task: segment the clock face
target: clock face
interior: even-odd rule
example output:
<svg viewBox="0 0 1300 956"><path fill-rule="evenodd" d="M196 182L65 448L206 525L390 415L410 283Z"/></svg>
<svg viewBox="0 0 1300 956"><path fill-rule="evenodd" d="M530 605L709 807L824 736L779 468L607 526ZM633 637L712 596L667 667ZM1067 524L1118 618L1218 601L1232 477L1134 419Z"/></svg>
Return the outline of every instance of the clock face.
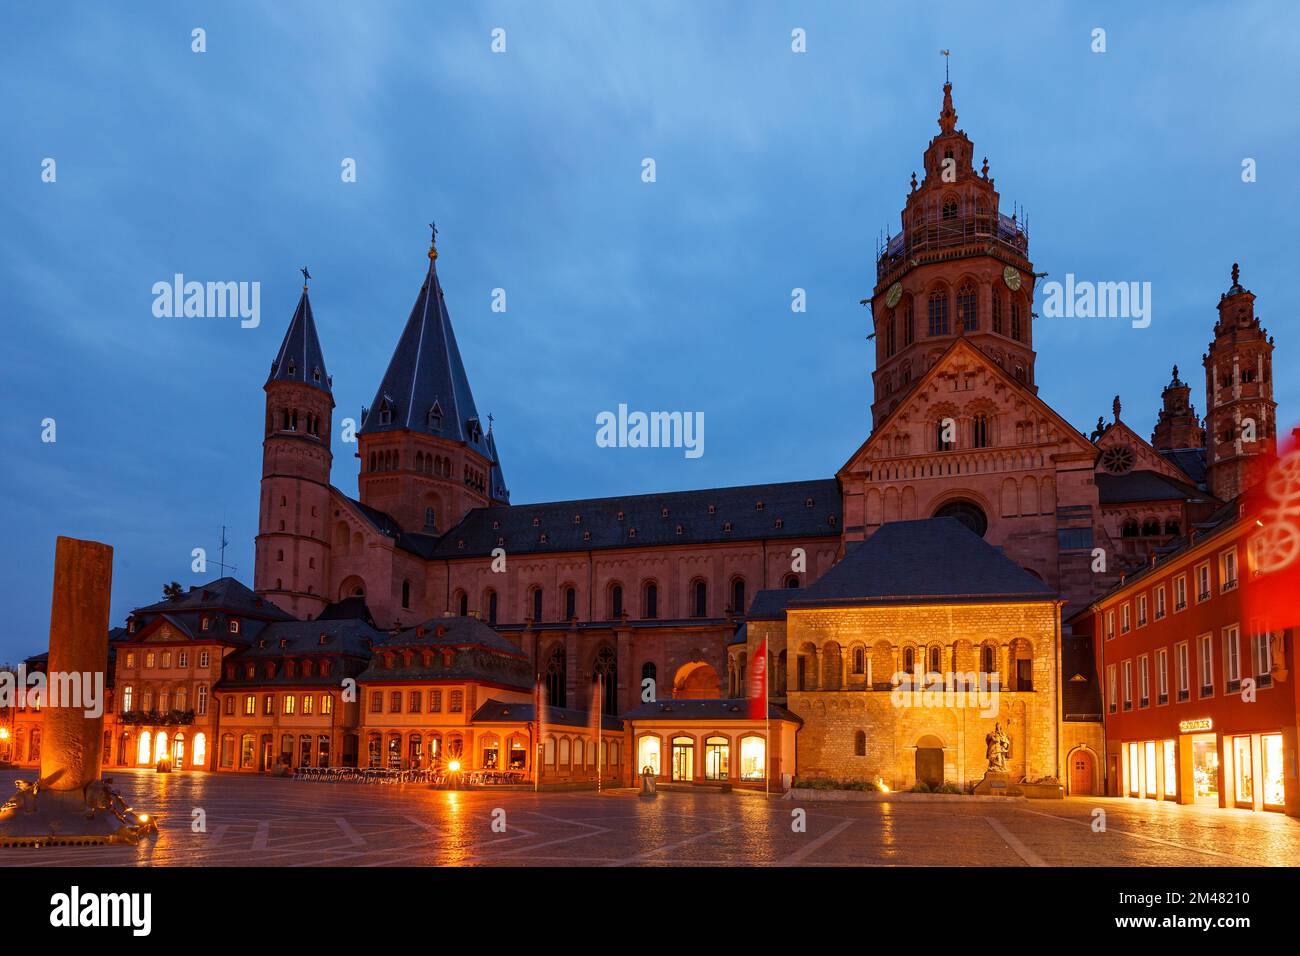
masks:
<svg viewBox="0 0 1300 956"><path fill-rule="evenodd" d="M1022 281L1020 273L1014 267L1008 266L1004 268L1003 277L1005 283L1013 292L1020 289Z"/></svg>
<svg viewBox="0 0 1300 956"><path fill-rule="evenodd" d="M903 289L901 283L895 282L889 289L886 295L885 304L890 308L894 308L901 298Z"/></svg>

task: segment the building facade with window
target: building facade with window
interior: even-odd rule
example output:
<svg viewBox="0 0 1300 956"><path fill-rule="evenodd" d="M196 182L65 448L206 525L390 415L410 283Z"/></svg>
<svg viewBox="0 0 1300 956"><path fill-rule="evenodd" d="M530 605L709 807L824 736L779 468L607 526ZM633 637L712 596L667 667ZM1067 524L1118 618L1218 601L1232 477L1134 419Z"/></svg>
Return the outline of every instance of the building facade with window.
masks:
<svg viewBox="0 0 1300 956"><path fill-rule="evenodd" d="M1252 542L1261 526L1243 499L1222 507L1169 550L1094 603L1087 617L1094 628L1099 672L1103 674L1108 794L1252 810L1277 810L1300 816L1300 788L1296 777L1297 689L1289 674L1295 640L1291 629L1277 627L1252 612L1251 588L1258 587Z"/></svg>

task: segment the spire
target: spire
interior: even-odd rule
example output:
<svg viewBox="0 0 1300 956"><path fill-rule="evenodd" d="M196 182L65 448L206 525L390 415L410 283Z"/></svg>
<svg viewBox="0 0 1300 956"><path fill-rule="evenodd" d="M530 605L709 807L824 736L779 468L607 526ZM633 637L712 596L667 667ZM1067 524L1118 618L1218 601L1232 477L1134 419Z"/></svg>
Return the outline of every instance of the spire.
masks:
<svg viewBox="0 0 1300 956"><path fill-rule="evenodd" d="M492 463L489 484L489 499L494 502L509 504L509 492L505 482L494 437L492 425L492 417L489 413L489 427L486 437L486 442Z"/></svg>
<svg viewBox="0 0 1300 956"><path fill-rule="evenodd" d="M304 285L298 304L278 352L272 364L267 384L273 381L290 381L304 383L330 393L332 384L326 369L309 299L307 285L310 275L305 267L300 270L304 276Z"/></svg>
<svg viewBox="0 0 1300 956"><path fill-rule="evenodd" d="M385 373L360 429L363 434L391 430L408 429L453 441L464 442L485 458L492 459L454 334L436 269L436 228L430 223L433 236L428 254L428 271Z"/></svg>
<svg viewBox="0 0 1300 956"><path fill-rule="evenodd" d="M943 134L950 134L954 132L957 119L957 114L953 105L952 96L952 86L951 82L945 82L943 89L944 93L943 106L939 116L938 123Z"/></svg>

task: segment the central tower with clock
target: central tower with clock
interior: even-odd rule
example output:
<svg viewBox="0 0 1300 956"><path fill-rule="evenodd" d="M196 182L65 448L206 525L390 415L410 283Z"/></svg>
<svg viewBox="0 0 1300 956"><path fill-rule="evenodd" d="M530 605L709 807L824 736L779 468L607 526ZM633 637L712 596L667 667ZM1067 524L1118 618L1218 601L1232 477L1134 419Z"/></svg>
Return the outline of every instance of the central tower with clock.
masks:
<svg viewBox="0 0 1300 956"><path fill-rule="evenodd" d="M875 333L876 359L872 412L874 429L957 337L965 337L1029 390L1036 392L1032 338L1033 267L1028 255L1028 231L1022 215L1003 213L986 157L979 172L973 167L973 144L963 131L957 130L951 83L945 83L942 109L938 119L940 130L924 152L924 175L919 184L914 172L899 231L885 240L877 261L877 280L870 303Z"/></svg>

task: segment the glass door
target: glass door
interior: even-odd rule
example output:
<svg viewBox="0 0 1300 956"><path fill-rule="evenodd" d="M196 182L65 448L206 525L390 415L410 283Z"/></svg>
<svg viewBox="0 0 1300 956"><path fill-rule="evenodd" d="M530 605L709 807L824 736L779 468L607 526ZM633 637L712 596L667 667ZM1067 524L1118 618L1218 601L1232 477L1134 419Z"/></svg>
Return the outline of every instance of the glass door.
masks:
<svg viewBox="0 0 1300 956"><path fill-rule="evenodd" d="M693 759L694 743L692 739L688 737L673 738L672 749L672 781L693 781Z"/></svg>

